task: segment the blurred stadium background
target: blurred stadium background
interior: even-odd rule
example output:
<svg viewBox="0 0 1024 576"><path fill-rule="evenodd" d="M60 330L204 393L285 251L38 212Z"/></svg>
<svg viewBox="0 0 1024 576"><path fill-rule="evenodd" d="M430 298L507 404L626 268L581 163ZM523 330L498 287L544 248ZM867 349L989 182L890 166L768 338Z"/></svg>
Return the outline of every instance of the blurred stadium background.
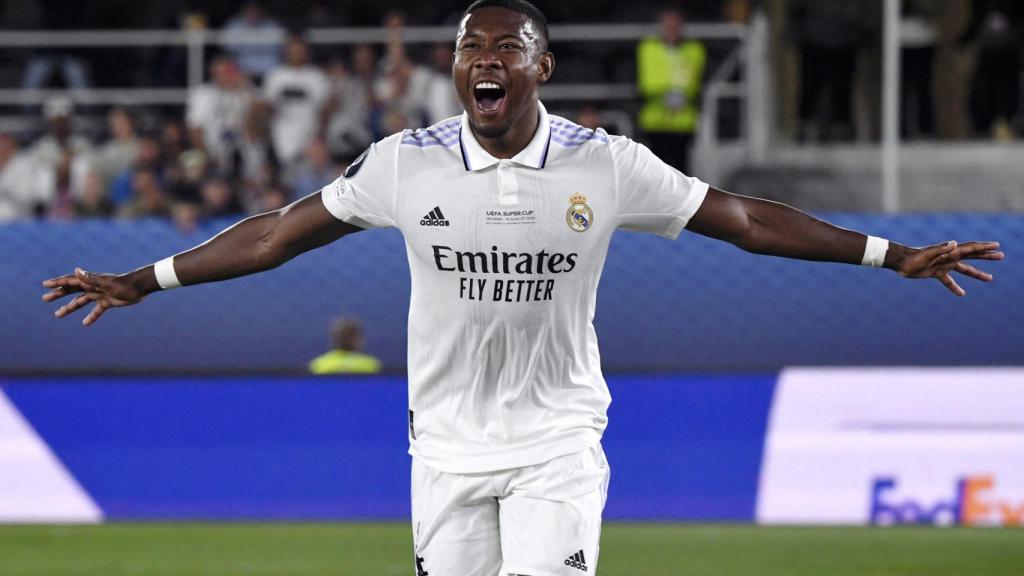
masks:
<svg viewBox="0 0 1024 576"><path fill-rule="evenodd" d="M644 141L695 175L722 188L787 202L849 227L917 246L951 239L1000 241L1009 259L988 267L997 281L984 287L965 280L968 298L956 299L937 283L908 282L884 271L758 257L688 234L676 242L619 232L602 279L596 324L613 399L605 444L613 469L601 574L1023 574L1024 566L1024 280L1024 172L1023 3L1010 0L714 0L535 2L548 15L558 67L541 95L550 112ZM87 331L73 320L56 322L38 282L74 269L125 271L201 242L243 215L275 208L329 183L371 141L405 127L422 126L458 112L447 71L455 26L465 2L175 1L164 2L7 0L0 9L0 382L0 525L0 574L411 574L404 374L408 276L401 236L393 231L366 231L257 277L152 296L135 310L111 313ZM309 376L307 363L330 347L329 325L338 316L358 319L382 374ZM659 122L651 110L671 98L692 116L682 122ZM681 22L683 49L666 69L664 39Z"/></svg>

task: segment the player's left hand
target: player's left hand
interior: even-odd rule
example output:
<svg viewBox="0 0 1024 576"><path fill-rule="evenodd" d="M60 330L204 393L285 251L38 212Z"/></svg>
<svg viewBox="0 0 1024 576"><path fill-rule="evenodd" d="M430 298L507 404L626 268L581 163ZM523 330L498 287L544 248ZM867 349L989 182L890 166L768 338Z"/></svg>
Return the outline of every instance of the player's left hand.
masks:
<svg viewBox="0 0 1024 576"><path fill-rule="evenodd" d="M1005 257L1003 252L998 251L999 244L995 242L968 242L961 245L954 241L918 249L909 249L896 266L896 271L906 278L935 278L942 282L949 290L958 296L963 296L967 293L958 285L952 275L954 271L974 279L991 283L993 276L970 265L964 260L1001 260Z"/></svg>

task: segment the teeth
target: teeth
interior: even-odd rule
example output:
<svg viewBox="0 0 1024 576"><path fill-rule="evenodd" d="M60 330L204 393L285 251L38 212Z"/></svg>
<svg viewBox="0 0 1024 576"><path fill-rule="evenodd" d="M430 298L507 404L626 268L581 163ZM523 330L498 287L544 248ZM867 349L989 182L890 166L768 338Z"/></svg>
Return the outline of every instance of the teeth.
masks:
<svg viewBox="0 0 1024 576"><path fill-rule="evenodd" d="M484 82L478 82L475 87L477 89L500 89L499 85L493 82L482 81Z"/></svg>

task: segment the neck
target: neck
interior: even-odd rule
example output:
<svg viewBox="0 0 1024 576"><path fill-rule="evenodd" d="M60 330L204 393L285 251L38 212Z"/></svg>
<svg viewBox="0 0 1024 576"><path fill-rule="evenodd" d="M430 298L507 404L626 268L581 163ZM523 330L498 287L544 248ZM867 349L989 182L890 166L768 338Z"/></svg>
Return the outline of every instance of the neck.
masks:
<svg viewBox="0 0 1024 576"><path fill-rule="evenodd" d="M539 125L539 110L536 101L523 112L523 113L504 134L491 138L480 135L474 129L474 135L481 147L495 158L504 159L512 158L524 149L534 137Z"/></svg>

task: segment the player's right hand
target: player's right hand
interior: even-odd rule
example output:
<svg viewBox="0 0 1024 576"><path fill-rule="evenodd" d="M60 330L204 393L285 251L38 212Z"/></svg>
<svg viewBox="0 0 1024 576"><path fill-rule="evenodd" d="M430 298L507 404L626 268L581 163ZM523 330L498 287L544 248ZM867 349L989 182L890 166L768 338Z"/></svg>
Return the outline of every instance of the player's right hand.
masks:
<svg viewBox="0 0 1024 576"><path fill-rule="evenodd" d="M97 274L76 268L74 274L63 276L43 281L43 287L52 289L41 297L47 303L71 294L82 293L56 310L54 314L58 318L62 318L94 301L95 305L82 322L85 326L91 325L109 308L133 305L141 301L147 295L127 275Z"/></svg>

